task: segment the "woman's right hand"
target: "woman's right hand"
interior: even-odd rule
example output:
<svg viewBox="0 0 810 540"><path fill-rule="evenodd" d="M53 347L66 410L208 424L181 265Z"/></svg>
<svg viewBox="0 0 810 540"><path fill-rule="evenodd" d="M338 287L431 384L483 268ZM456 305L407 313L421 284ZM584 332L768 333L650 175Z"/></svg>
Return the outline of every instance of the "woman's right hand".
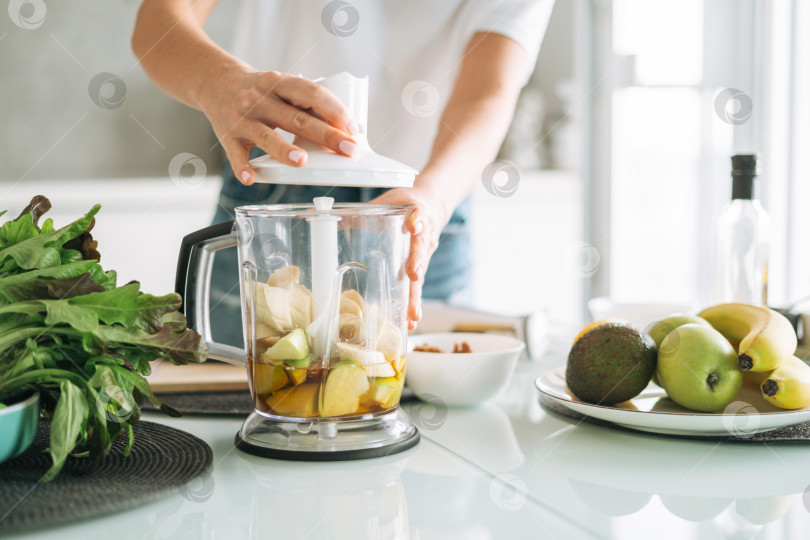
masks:
<svg viewBox="0 0 810 540"><path fill-rule="evenodd" d="M210 122L219 141L226 153L236 178L246 185L253 184L256 174L249 164L248 152L255 145L277 160L291 166L303 166L307 160L306 151L286 141L275 129L277 127L328 148L342 155L351 156L356 153L357 147L352 135L357 133L357 127L347 110L331 92L322 86L307 79L276 72L256 72L244 70L208 82L199 92L197 101Z"/></svg>

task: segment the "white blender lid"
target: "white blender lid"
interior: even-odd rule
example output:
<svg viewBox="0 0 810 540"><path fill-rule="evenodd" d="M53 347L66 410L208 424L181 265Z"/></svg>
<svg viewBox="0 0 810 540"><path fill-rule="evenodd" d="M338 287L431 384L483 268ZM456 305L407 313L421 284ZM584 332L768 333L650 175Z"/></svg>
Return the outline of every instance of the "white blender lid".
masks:
<svg viewBox="0 0 810 540"><path fill-rule="evenodd" d="M282 163L267 155L256 158L250 162L256 173L256 183L278 183L304 185L348 186L359 187L412 187L417 170L395 160L375 153L370 147L367 141L368 77L358 78L344 72L317 81L333 92L348 109L358 126L358 134L354 136L359 151L352 157L343 156L321 146L296 136L294 143L306 151L308 155L307 164L301 167L295 167Z"/></svg>

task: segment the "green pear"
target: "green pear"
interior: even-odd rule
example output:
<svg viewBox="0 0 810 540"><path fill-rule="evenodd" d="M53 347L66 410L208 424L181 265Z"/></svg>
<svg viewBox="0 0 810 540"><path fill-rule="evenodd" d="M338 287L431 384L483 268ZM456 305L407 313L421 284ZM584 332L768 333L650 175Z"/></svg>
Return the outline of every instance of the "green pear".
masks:
<svg viewBox="0 0 810 540"><path fill-rule="evenodd" d="M742 374L738 368L736 352L726 338L713 328L691 323L681 326L671 331L663 340L658 352L657 377L671 399L682 406L696 411L711 412L721 410L734 400L743 383Z"/></svg>
<svg viewBox="0 0 810 540"><path fill-rule="evenodd" d="M646 332L653 340L657 348L660 348L661 344L666 336L673 330L685 324L696 324L711 327L710 323L704 319L698 316L678 313L664 318L653 323ZM652 381L659 386L662 386L655 372L652 377Z"/></svg>
<svg viewBox="0 0 810 540"><path fill-rule="evenodd" d="M680 314L676 314L657 321L651 325L647 333L654 341L656 346L660 348L661 344L666 336L673 330L686 324L697 324L708 327L712 326L704 319L696 315Z"/></svg>

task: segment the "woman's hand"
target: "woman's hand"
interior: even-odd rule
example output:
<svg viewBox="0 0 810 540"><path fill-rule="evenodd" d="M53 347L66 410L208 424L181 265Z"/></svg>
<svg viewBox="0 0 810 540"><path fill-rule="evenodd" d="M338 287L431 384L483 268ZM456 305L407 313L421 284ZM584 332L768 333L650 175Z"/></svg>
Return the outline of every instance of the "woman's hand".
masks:
<svg viewBox="0 0 810 540"><path fill-rule="evenodd" d="M254 72L240 67L202 86L197 96L197 101L211 123L215 133L226 152L236 178L248 186L255 181L255 173L249 164L248 152L253 146L257 146L282 163L298 167L306 164L307 156L303 149L286 141L275 129L277 127L350 157L357 152L357 147L351 135L357 133L357 127L345 108L330 91L318 84L306 79L277 72Z"/></svg>
<svg viewBox="0 0 810 540"><path fill-rule="evenodd" d="M449 220L453 210L448 211L439 198L431 196L424 190L415 187L391 189L372 201L372 203L414 206L414 210L411 214L406 225L411 235L410 253L406 265L406 272L410 281L408 316L408 329L413 330L422 316L421 297L425 274L431 257L437 248L441 232ZM429 185L422 174L418 180L424 185Z"/></svg>

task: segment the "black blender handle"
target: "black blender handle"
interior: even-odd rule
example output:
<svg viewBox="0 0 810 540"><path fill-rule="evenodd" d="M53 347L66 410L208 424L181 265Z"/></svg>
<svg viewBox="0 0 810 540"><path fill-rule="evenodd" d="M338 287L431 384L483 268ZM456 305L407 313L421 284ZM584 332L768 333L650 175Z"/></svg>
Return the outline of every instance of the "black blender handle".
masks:
<svg viewBox="0 0 810 540"><path fill-rule="evenodd" d="M195 294L197 281L208 277L198 275L198 262L201 252L198 248L200 244L210 240L231 235L234 225L234 219L212 225L189 234L183 238L180 249L176 274L175 291L182 296L183 301L179 311L185 315L187 322L187 327L200 331L199 323L196 319L196 304L199 300Z"/></svg>

